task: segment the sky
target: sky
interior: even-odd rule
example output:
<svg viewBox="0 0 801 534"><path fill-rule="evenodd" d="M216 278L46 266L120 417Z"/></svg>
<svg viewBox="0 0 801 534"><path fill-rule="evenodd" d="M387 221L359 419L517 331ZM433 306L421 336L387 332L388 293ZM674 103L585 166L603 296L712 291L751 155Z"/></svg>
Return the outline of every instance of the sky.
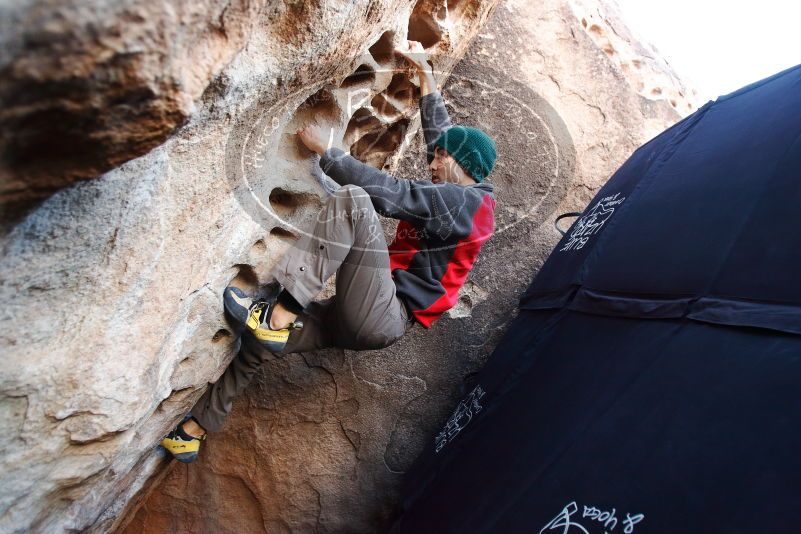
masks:
<svg viewBox="0 0 801 534"><path fill-rule="evenodd" d="M801 0L752 0L745 2L738 0L617 0L624 19L637 37L655 46L682 79L697 90L702 102L730 92L792 66L801 63Z"/></svg>

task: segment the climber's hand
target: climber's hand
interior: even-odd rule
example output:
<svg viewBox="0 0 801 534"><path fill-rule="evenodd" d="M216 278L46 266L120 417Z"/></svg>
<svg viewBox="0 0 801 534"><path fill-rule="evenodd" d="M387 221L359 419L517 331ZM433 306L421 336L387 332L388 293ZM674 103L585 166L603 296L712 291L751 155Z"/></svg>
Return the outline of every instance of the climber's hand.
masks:
<svg viewBox="0 0 801 534"><path fill-rule="evenodd" d="M325 128L315 123L308 125L297 132L298 137L307 148L319 155L323 155L328 147L332 146L333 136L333 130L330 128Z"/></svg>
<svg viewBox="0 0 801 534"><path fill-rule="evenodd" d="M415 41L407 41L408 44L406 48L398 47L394 49L395 53L403 57L419 71L427 71L431 69L431 67L428 62L428 55L423 46L422 43Z"/></svg>
<svg viewBox="0 0 801 534"><path fill-rule="evenodd" d="M403 57L416 68L420 83L420 97L425 96L437 90L437 85L432 67L428 61L428 54L421 43L416 41L407 41L408 48L395 47L394 52Z"/></svg>

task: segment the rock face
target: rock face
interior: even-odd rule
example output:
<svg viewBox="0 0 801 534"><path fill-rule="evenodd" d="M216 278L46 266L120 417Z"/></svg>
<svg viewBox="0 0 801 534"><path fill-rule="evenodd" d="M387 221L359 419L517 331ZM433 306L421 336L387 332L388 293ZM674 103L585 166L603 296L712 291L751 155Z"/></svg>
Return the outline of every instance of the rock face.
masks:
<svg viewBox="0 0 801 534"><path fill-rule="evenodd" d="M637 93L649 99L665 100L682 115L687 115L696 109L700 103L697 92L679 79L665 59L650 45L637 39L631 30L626 26L616 2L600 3L595 0L571 0L571 7L574 14L580 21L581 26L622 75L626 78Z"/></svg>
<svg viewBox="0 0 801 534"><path fill-rule="evenodd" d="M676 120L686 107L678 93L643 91L636 85L665 87L675 76L658 66L633 73L605 50L581 15L586 6L561 0L508 0L495 10L492 0L401 0L289 2L98 2L26 2L2 8L0 143L3 147L0 200L8 217L0 262L3 367L0 371L0 454L0 532L92 530L231 532L375 531L391 518L403 471L435 433L513 315L516 298L554 245L553 213L579 209L634 148ZM334 141L367 163L410 178L426 177L416 106L417 80L389 51L408 37L429 47L455 121L482 127L498 140L496 234L486 246L455 308L429 331L416 326L401 342L381 352L326 351L271 360L239 401L227 426L205 443L201 460L189 466L171 464L155 445L226 367L238 346L222 314L221 290L232 281L248 288L265 282L269 268L310 225L324 193L315 179L316 160L297 144L293 131L312 118L335 129ZM620 41L614 50L634 61L639 49ZM42 201L25 219L18 214Z"/></svg>
<svg viewBox="0 0 801 534"><path fill-rule="evenodd" d="M221 312L220 291L235 277L244 283L265 282L264 273L315 214L322 190L310 172L316 163L292 135L297 127L313 117L338 129L339 142L373 165L389 164L414 122L416 82L390 52L409 35L426 40L437 68L448 73L490 13L494 1L322 0L315 2L28 2L3 7L2 116L4 214L10 204L49 197L24 219L6 227L0 259L4 364L0 373L0 415L3 429L0 486L0 531L111 530L141 490L163 474L167 464L155 445L232 358L234 343ZM116 167L99 178L70 183Z"/></svg>
<svg viewBox="0 0 801 534"><path fill-rule="evenodd" d="M248 98L278 96L307 84L334 79L343 65L364 52L379 28L389 30L388 42L407 34L456 58L492 2L451 0L450 17L444 19L444 1L425 0L344 2L335 0L289 1L191 0L163 3L150 0L49 2L42 0L27 0L0 7L0 103L0 184L0 206L5 220L15 220L32 205L74 181L93 178L158 146L203 105L197 100L210 88L210 102L221 95L212 93L228 82L237 94L236 105L246 105Z"/></svg>
<svg viewBox="0 0 801 534"><path fill-rule="evenodd" d="M198 2L183 1L167 4L144 1L55 3L28 1L3 7L3 51L0 57L0 99L4 104L0 119L0 147L3 165L1 200L4 211L13 215L74 181L94 177L161 144L195 109L195 103L211 81L244 48L262 9L269 7L242 1L210 0Z"/></svg>
<svg viewBox="0 0 801 534"><path fill-rule="evenodd" d="M237 404L225 429L207 440L203 458L193 466L176 465L161 485L155 489L129 525L127 532L191 529L200 532L376 532L385 527L397 505L401 477L422 447L429 445L470 383L470 377L492 350L514 312L516 301L559 237L551 225L555 213L582 208L601 184L637 146L679 118L667 95L642 95L638 83L656 85L676 78L668 71L630 76L599 45L576 14L577 5L555 0L534 5L523 0L502 3L448 80L444 92L454 121L484 128L496 137L501 155L491 179L497 187L496 235L486 245L455 308L429 331L417 327L395 345L383 351L362 352L336 351L292 355L271 361ZM422 139L418 133L397 168L399 176L426 178ZM188 494L186 488L203 488L199 494Z"/></svg>

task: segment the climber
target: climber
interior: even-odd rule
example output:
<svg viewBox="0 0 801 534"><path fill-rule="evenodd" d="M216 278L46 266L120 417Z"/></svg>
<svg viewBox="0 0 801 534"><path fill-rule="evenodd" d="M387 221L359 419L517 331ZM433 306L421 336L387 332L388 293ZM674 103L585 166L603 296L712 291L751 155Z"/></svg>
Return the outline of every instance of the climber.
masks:
<svg viewBox="0 0 801 534"><path fill-rule="evenodd" d="M331 132L314 123L296 132L303 145L320 156L319 167L336 183L316 220L316 224L272 270L276 282L267 287L267 294L251 295L234 286L224 289L224 309L242 332L240 351L217 382L212 383L191 412L161 443L178 461L193 462L207 431L217 431L230 411L233 400L251 380L261 365L276 355L334 347L361 350L385 348L399 339L414 322L427 328L457 302L458 294L482 247L493 231L494 198L492 185L485 182L494 165L497 153L494 141L480 129L452 125L422 44L409 40L407 48L394 50L414 67L421 83L420 111L431 181L399 180L361 162L337 148L328 146ZM400 220L394 241L387 247L378 214ZM323 302L313 300L336 273L336 296Z"/></svg>

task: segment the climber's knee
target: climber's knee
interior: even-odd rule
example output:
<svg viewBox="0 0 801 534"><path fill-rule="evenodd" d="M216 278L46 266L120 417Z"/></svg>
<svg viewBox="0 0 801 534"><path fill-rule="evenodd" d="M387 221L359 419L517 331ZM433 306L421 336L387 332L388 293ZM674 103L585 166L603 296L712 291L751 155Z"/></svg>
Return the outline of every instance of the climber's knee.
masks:
<svg viewBox="0 0 801 534"><path fill-rule="evenodd" d="M405 329L404 325L396 325L392 324L388 329L371 332L361 336L357 340L355 350L377 350L389 347L402 338L405 333Z"/></svg>

